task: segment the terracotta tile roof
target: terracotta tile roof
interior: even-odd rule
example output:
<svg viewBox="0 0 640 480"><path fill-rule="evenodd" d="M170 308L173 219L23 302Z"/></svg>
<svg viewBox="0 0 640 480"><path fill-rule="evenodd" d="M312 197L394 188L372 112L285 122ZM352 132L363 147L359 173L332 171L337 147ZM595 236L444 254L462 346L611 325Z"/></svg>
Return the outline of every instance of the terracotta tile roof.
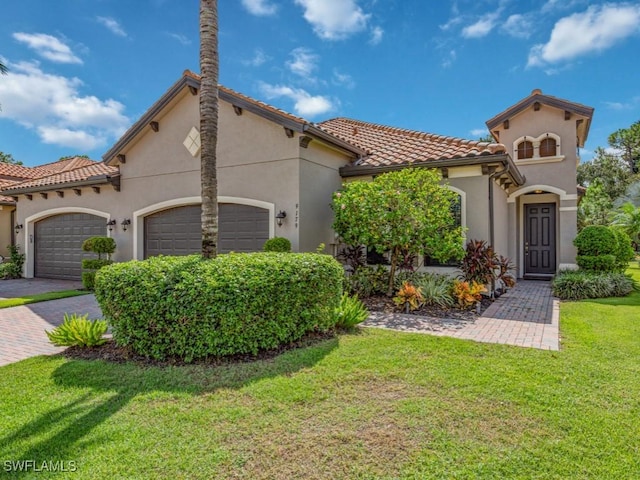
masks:
<svg viewBox="0 0 640 480"><path fill-rule="evenodd" d="M79 167L91 165L95 163L95 161L85 157L74 156L61 159L57 161L33 167L33 169L39 172L43 172L48 175L48 174L62 172L74 169Z"/></svg>
<svg viewBox="0 0 640 480"><path fill-rule="evenodd" d="M0 195L0 204L15 204L15 202L13 198ZM0 179L0 191L4 188L16 183L15 181L7 180Z"/></svg>
<svg viewBox="0 0 640 480"><path fill-rule="evenodd" d="M90 164L63 171L38 178L15 183L9 186L0 189L4 193L9 193L29 188L47 187L51 187L59 185L64 188L64 184L78 182L91 179L93 177L104 175L113 175L119 173L119 168L108 166L101 162L90 161Z"/></svg>
<svg viewBox="0 0 640 480"><path fill-rule="evenodd" d="M13 177L17 179L21 179L36 178L42 174L38 172L33 168L20 165L16 165L2 162L0 162L0 176Z"/></svg>
<svg viewBox="0 0 640 480"><path fill-rule="evenodd" d="M335 118L318 124L319 128L358 147L365 149L370 154L357 162L358 165L378 167L383 166L421 163L436 160L505 153L507 149L501 144L483 142L433 134L371 123L345 118Z"/></svg>

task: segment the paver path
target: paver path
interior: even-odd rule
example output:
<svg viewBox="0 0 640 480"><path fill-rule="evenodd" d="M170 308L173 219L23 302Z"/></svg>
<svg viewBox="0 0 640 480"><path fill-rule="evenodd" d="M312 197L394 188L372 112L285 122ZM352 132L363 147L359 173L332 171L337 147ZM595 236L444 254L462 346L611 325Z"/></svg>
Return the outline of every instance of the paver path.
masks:
<svg viewBox="0 0 640 480"><path fill-rule="evenodd" d="M102 314L93 294L67 298L37 303L10 308L0 309L0 366L19 361L37 355L58 353L64 349L50 344L45 332L62 323L65 313L89 314L89 319L101 318Z"/></svg>
<svg viewBox="0 0 640 480"><path fill-rule="evenodd" d="M559 350L559 300L553 297L550 282L525 280L520 280L516 287L498 299L474 322L433 318L413 315L373 313L363 325L383 328L459 338L483 342L504 344L550 350Z"/></svg>

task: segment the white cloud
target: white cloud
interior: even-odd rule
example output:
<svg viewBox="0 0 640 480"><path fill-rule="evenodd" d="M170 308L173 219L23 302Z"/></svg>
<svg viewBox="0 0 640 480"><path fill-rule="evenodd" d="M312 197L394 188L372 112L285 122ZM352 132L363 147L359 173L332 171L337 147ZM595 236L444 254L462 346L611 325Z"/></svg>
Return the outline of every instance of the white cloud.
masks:
<svg viewBox="0 0 640 480"><path fill-rule="evenodd" d="M0 97L3 101L0 118L7 118L36 131L44 142L70 147L91 149L104 146L109 139L116 140L131 122L123 113L124 105L112 99L102 100L94 96L81 94L82 81L77 78L69 78L44 72L37 63L22 62L10 65L11 71L0 83Z"/></svg>
<svg viewBox="0 0 640 480"><path fill-rule="evenodd" d="M272 85L265 83L260 83L259 87L263 94L269 99L284 97L288 98L294 102L294 109L297 114L306 117L312 117L323 114L335 109L335 104L327 97L318 95L314 96L304 90L281 85Z"/></svg>
<svg viewBox="0 0 640 480"><path fill-rule="evenodd" d="M566 10L571 9L579 5L584 5L582 4L588 3L588 0L548 0L541 9L541 13L548 13L560 10Z"/></svg>
<svg viewBox="0 0 640 480"><path fill-rule="evenodd" d="M315 33L321 38L325 40L341 40L346 38L365 29L370 18L370 14L365 14L358 5L355 0L295 0L296 4L302 6L304 10L304 17L313 27Z"/></svg>
<svg viewBox="0 0 640 480"><path fill-rule="evenodd" d="M291 51L292 60L287 61L286 64L290 71L295 74L306 79L311 79L314 73L318 68L317 64L319 57L310 50L302 46Z"/></svg>
<svg viewBox="0 0 640 480"><path fill-rule="evenodd" d="M543 66L547 64L571 60L579 56L608 49L621 40L638 32L640 21L640 5L624 4L607 4L598 6L592 6L582 13L576 13L561 19L555 24L549 40L546 44L534 45L530 51L527 66Z"/></svg>
<svg viewBox="0 0 640 480"><path fill-rule="evenodd" d="M262 49L256 49L252 58L247 60L242 60L242 64L246 66L258 67L262 65L271 59L271 57L267 56Z"/></svg>
<svg viewBox="0 0 640 480"><path fill-rule="evenodd" d="M127 37L127 34L118 21L111 17L105 17L99 16L95 19L103 25L108 29L115 35L123 37Z"/></svg>
<svg viewBox="0 0 640 480"><path fill-rule="evenodd" d="M450 49L446 57L444 59L442 63L442 67L444 68L448 68L452 66L455 61L457 57L457 53L454 49Z"/></svg>
<svg viewBox="0 0 640 480"><path fill-rule="evenodd" d="M472 129L470 132L471 135L475 137L487 136L488 132L486 128L479 128L477 129Z"/></svg>
<svg viewBox="0 0 640 480"><path fill-rule="evenodd" d="M484 37L490 33L496 25L499 16L499 12L493 12L484 15L476 22L463 28L462 32L462 36L466 38L480 38Z"/></svg>
<svg viewBox="0 0 640 480"><path fill-rule="evenodd" d="M508 35L517 38L529 38L533 31L533 24L531 20L527 15L518 14L514 14L509 16L505 22L501 25L500 29Z"/></svg>
<svg viewBox="0 0 640 480"><path fill-rule="evenodd" d="M167 32L167 35L176 40L180 43L185 46L191 45L192 41L186 36L181 34L169 32Z"/></svg>
<svg viewBox="0 0 640 480"><path fill-rule="evenodd" d="M609 109L618 111L635 109L633 108L637 107L640 103L640 96L636 96L625 102L619 102L605 101L603 102Z"/></svg>
<svg viewBox="0 0 640 480"><path fill-rule="evenodd" d="M53 36L41 33L31 34L21 32L13 33L13 38L18 41L25 44L39 55L44 58L57 63L83 64L82 60L71 52L71 48L57 38Z"/></svg>
<svg viewBox="0 0 640 480"><path fill-rule="evenodd" d="M372 45L377 45L382 41L384 33L384 31L381 27L377 26L371 30L371 37L369 43Z"/></svg>
<svg viewBox="0 0 640 480"><path fill-rule="evenodd" d="M355 82L350 74L342 73L336 69L333 70L332 82L334 85L343 86L350 89L355 87Z"/></svg>
<svg viewBox="0 0 640 480"><path fill-rule="evenodd" d="M259 16L269 16L274 15L277 11L277 6L267 0L242 0L242 4L248 12L254 15Z"/></svg>

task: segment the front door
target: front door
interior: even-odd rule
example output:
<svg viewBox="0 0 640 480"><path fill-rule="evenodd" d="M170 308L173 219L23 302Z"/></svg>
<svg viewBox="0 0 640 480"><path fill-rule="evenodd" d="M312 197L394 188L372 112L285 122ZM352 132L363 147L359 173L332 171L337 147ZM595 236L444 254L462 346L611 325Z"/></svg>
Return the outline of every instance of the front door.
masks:
<svg viewBox="0 0 640 480"><path fill-rule="evenodd" d="M543 204L525 204L525 243L524 247L525 257L525 275L549 275L556 273L556 248L555 244L556 234L555 210L557 206L553 203L547 203Z"/></svg>

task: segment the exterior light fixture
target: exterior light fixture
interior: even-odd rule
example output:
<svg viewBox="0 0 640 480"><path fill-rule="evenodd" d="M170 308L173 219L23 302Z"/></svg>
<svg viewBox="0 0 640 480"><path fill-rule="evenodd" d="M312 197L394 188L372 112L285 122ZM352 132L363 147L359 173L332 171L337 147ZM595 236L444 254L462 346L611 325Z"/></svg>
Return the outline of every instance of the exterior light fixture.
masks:
<svg viewBox="0 0 640 480"><path fill-rule="evenodd" d="M282 210L278 212L275 217L277 222L277 224L280 228L283 224L283 221L286 217L286 212Z"/></svg>
<svg viewBox="0 0 640 480"><path fill-rule="evenodd" d="M127 227L132 224L130 219L124 219L121 223L121 224L123 231L127 231Z"/></svg>
<svg viewBox="0 0 640 480"><path fill-rule="evenodd" d="M16 235L19 234L20 230L24 229L23 228L23 224L16 224L14 228L15 233Z"/></svg>
<svg viewBox="0 0 640 480"><path fill-rule="evenodd" d="M115 226L117 222L115 221L117 220L113 219L108 222L107 222L106 226L108 227L109 231L112 231L114 226Z"/></svg>

